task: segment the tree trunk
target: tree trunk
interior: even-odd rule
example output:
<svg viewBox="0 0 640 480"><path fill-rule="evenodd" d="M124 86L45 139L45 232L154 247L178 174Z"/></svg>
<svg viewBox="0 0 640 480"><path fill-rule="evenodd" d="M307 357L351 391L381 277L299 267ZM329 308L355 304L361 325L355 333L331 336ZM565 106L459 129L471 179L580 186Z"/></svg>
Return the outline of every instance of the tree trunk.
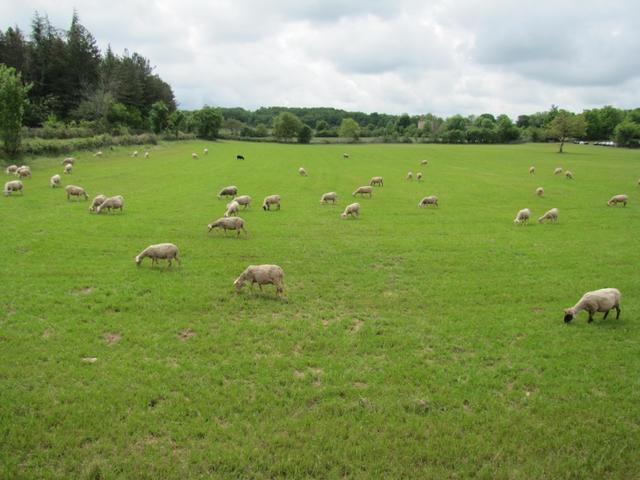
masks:
<svg viewBox="0 0 640 480"><path fill-rule="evenodd" d="M561 141L558 153L563 153L563 146L565 142L565 138L563 137L561 137Z"/></svg>

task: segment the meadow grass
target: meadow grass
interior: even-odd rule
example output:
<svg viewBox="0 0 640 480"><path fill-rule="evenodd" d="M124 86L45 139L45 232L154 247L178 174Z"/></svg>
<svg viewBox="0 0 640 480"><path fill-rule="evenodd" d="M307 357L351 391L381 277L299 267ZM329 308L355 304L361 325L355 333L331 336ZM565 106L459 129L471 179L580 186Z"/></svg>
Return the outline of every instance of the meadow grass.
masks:
<svg viewBox="0 0 640 480"><path fill-rule="evenodd" d="M220 142L189 142L154 146L149 159L129 157L129 150L115 149L98 158L79 152L73 173L62 181L85 187L91 197L99 193L125 196L124 214L88 214L89 202L66 201L64 190L48 187L49 176L61 172L60 158L35 158L24 195L0 198L2 295L0 302L0 478L621 478L637 478L640 467L640 300L640 200L638 151L572 145L560 156L553 145L483 146L398 145L309 146ZM622 315L587 324L585 312L565 326L562 309L573 305L585 291L614 286L622 291ZM228 184L253 197L252 207L242 213L249 235L207 233L206 224L222 215L226 201L215 198L218 190ZM285 299L277 299L273 287L236 294L231 284L248 264L276 263L285 270ZM148 259L137 269L133 257L151 243L173 242L181 249L182 266L152 268ZM363 198L360 219L340 219L352 191L375 175L384 175L384 187L375 189L372 199ZM260 207L264 195L281 194L282 210L264 213ZM560 209L559 224L539 225L534 220L552 206ZM531 226L513 225L516 212L526 206L534 212ZM628 207L607 207L606 200L618 192L630 195ZM440 198L440 208L417 208L420 198L433 194ZM319 204L321 193L338 191L338 206ZM575 173L573 182L551 172L559 165ZM407 171L424 172L423 182L404 180ZM310 173L305 179L296 174L300 165ZM545 187L544 198L534 196L537 186ZM210 155L190 158L206 146Z"/></svg>

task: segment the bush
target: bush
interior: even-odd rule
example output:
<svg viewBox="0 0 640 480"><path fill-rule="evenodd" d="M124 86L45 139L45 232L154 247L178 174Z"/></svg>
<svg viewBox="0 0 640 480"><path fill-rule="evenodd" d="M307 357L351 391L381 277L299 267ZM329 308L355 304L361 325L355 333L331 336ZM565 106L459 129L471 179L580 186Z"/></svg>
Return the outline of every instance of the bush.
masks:
<svg viewBox="0 0 640 480"><path fill-rule="evenodd" d="M24 153L36 156L43 155L55 156L65 154L79 150L87 150L94 151L104 147L113 146L156 144L158 143L158 137L154 134L146 133L138 135L131 135L113 136L105 134L85 138L63 139L45 139L41 138L29 139L24 142L23 147Z"/></svg>

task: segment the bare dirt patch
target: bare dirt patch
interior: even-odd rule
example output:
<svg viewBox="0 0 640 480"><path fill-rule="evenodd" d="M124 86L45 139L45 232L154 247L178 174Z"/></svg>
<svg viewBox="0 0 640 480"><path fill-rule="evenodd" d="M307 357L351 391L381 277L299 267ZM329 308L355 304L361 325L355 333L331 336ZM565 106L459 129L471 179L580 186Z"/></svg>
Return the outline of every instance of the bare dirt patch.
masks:
<svg viewBox="0 0 640 480"><path fill-rule="evenodd" d="M95 287L88 286L75 289L70 292L73 295L87 295L93 292L94 288Z"/></svg>
<svg viewBox="0 0 640 480"><path fill-rule="evenodd" d="M109 332L111 333L106 333L103 338L104 338L105 343L109 346L113 345L117 343L122 339L122 335L118 333L114 332Z"/></svg>
<svg viewBox="0 0 640 480"><path fill-rule="evenodd" d="M187 340L188 339L196 336L197 335L196 332L189 328L190 329L183 330L183 331L179 333L179 337L183 340Z"/></svg>
<svg viewBox="0 0 640 480"><path fill-rule="evenodd" d="M50 328L48 328L43 332L42 337L44 339L49 339L54 334L54 330Z"/></svg>
<svg viewBox="0 0 640 480"><path fill-rule="evenodd" d="M356 333L360 331L360 330L364 324L364 321L360 320L356 320L351 327L350 330L352 333Z"/></svg>

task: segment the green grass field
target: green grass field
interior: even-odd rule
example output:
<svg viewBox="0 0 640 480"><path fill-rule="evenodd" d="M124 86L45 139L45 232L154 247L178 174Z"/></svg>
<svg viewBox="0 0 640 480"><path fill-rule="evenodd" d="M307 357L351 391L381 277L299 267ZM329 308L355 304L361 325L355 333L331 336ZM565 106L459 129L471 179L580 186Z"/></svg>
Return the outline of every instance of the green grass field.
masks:
<svg viewBox="0 0 640 480"><path fill-rule="evenodd" d="M64 190L48 187L49 176L62 171L59 157L32 160L33 178L25 180L25 195L0 198L2 295L0 299L0 478L258 478L611 478L628 479L640 476L640 186L640 160L638 151L571 145L559 156L554 145L484 146L395 145L323 146L194 142L153 146L150 159L129 157L129 149L110 151L98 159L80 151L73 174L62 181L85 187L90 194L124 195L124 214L88 214L89 202L66 201ZM569 325L563 324L563 309L576 303L585 291L614 286L622 291L622 314L588 324L584 311ZM206 224L222 215L226 201L215 198L219 188L232 184L253 197L252 207L242 213L249 235L207 233ZM285 270L285 299L277 299L273 287L237 294L231 284L248 264L276 263ZM137 269L133 257L151 243L173 242L181 249L182 265L152 267L148 259ZM363 200L360 219L340 219L352 191L375 175L384 175L385 185ZM260 207L264 195L281 194L282 210L265 213ZM560 209L560 223L539 225L535 219L553 206ZM530 207L534 222L523 227L512 224L517 210ZM606 200L622 192L630 196L628 207L607 207ZM440 198L440 208L418 208L419 199L432 193ZM319 205L320 194L335 189L339 205ZM573 171L575 181L552 175L556 165ZM425 173L422 182L404 180L409 171ZM546 188L542 199L533 194L537 186ZM306 179L296 173L301 165L310 173ZM210 155L190 158L206 146Z"/></svg>

